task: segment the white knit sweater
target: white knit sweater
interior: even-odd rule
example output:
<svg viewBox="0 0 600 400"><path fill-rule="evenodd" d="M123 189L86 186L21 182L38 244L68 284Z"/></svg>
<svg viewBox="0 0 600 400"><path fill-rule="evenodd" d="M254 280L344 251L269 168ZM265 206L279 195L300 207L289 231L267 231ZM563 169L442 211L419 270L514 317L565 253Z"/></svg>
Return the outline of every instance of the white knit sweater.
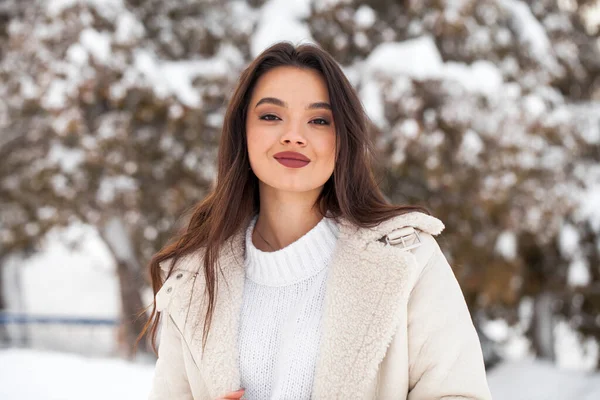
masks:
<svg viewBox="0 0 600 400"><path fill-rule="evenodd" d="M340 229L332 219L324 218L312 229L296 241L282 249L272 252L264 252L253 246L252 237L257 215L251 221L246 231L245 282L239 339L241 386L246 389L244 398L253 400L276 399L310 399L321 331L321 320L328 265L334 250Z"/></svg>

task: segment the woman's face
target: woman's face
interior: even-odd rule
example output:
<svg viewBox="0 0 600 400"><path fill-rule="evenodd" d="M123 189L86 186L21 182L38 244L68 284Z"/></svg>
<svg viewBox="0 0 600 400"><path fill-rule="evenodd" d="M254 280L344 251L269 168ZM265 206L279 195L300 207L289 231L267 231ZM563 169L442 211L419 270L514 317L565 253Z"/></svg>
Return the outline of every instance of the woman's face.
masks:
<svg viewBox="0 0 600 400"><path fill-rule="evenodd" d="M254 88L248 107L246 119L246 131L250 164L253 171L262 183L278 190L295 192L320 191L334 171L336 133L327 88L324 80L320 74L313 70L286 66L272 69L259 78ZM291 160L287 157L303 158L310 160L306 162ZM298 154L280 154L283 152L293 152Z"/></svg>

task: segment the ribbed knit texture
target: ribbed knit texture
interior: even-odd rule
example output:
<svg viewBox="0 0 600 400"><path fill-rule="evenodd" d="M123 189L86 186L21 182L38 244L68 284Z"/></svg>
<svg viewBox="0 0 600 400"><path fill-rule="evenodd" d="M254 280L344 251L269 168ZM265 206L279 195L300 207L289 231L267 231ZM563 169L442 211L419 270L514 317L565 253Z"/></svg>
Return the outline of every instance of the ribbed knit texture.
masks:
<svg viewBox="0 0 600 400"><path fill-rule="evenodd" d="M252 237L257 215L251 221L246 232L246 248L245 265L246 275L241 316L239 341L241 384L246 389L244 398L252 400L277 399L310 399L321 331L321 320L328 268L339 234L339 228L333 220L325 217L313 228L299 239L282 249L272 252L264 252L253 246Z"/></svg>

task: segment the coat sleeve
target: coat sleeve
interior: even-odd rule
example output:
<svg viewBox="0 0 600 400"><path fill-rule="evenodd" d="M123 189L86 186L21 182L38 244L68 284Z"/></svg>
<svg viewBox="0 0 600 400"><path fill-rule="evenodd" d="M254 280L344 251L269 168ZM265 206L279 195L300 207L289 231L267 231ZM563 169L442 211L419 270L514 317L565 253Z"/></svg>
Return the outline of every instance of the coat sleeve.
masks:
<svg viewBox="0 0 600 400"><path fill-rule="evenodd" d="M162 312L162 318L157 360L149 400L170 400L174 399L183 400L193 400L193 399L184 364L181 334L172 319L167 312Z"/></svg>
<svg viewBox="0 0 600 400"><path fill-rule="evenodd" d="M457 280L448 262L435 239L429 236L433 250L411 293L408 306L409 384L408 400L451 399L466 399L491 400L491 395L488 387L480 343L463 295Z"/></svg>

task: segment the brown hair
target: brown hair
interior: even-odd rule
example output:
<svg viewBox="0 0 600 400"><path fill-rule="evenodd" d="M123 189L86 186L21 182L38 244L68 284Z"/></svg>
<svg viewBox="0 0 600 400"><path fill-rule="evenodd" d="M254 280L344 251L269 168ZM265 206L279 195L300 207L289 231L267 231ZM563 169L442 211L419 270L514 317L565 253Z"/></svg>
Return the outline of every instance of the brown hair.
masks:
<svg viewBox="0 0 600 400"><path fill-rule="evenodd" d="M325 184L315 204L323 216L328 212L335 218L342 216L350 222L360 227L372 227L389 218L411 211L418 211L430 214L426 208L419 206L402 206L389 204L378 187L371 168L373 149L368 132L369 120L354 89L333 57L316 45L306 44L295 46L288 42L279 42L266 49L242 72L225 114L218 154L218 168L216 184L207 197L194 207L189 225L176 240L159 251L152 259L149 265L154 295L161 288L162 282L159 263L172 258L169 276L178 258L201 249L204 253L204 273L208 300L203 335L203 348L210 328L215 302L217 275L216 265L221 245L248 222L250 217L259 212L258 179L250 168L245 129L246 113L253 89L259 77L275 67L286 66L317 70L326 82L336 128L336 160L333 174ZM151 315L137 341L149 331L153 349L156 353L156 333L160 316L154 302Z"/></svg>

